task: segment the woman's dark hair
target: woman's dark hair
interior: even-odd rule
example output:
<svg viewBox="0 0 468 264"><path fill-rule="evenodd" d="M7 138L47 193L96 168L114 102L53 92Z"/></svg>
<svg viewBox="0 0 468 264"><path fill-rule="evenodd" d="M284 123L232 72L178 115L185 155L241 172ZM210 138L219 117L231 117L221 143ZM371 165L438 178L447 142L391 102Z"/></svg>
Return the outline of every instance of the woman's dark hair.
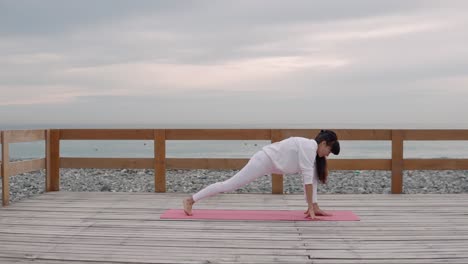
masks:
<svg viewBox="0 0 468 264"><path fill-rule="evenodd" d="M316 135L315 141L319 144L324 141L326 141L327 146L331 146L331 151L334 155L338 155L340 151L340 147L338 139L336 133L330 130L321 130L317 136ZM320 182L322 183L326 183L328 174L327 163L326 157L320 157L316 154L316 165L318 177Z"/></svg>

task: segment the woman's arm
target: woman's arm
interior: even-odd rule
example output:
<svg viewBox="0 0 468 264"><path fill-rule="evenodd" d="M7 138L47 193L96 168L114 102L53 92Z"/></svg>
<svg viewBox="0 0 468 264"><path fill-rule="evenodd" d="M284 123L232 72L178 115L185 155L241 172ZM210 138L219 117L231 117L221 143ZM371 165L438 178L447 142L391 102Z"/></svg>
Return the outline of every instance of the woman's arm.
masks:
<svg viewBox="0 0 468 264"><path fill-rule="evenodd" d="M306 199L308 204L308 208L305 212L308 216L310 215L312 219L316 216L330 216L333 214L321 210L317 202L317 183L313 184L305 184ZM313 214L315 216L312 216L312 212Z"/></svg>
<svg viewBox="0 0 468 264"><path fill-rule="evenodd" d="M305 188L306 198L308 204L308 208L305 213L306 215L307 216L313 218L311 219L315 219L315 213L313 199L313 184L305 184Z"/></svg>

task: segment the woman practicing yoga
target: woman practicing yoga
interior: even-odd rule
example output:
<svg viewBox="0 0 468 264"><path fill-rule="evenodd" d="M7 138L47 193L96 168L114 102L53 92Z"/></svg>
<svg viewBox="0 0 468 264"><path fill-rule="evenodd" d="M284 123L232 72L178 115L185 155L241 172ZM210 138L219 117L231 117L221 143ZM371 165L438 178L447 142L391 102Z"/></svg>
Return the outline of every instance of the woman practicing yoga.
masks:
<svg viewBox="0 0 468 264"><path fill-rule="evenodd" d="M285 174L302 173L305 196L308 206L305 215L314 219L316 215L331 215L321 210L317 203L317 182L326 183L328 174L327 163L327 156L331 153L338 155L340 151L340 147L338 139L334 131L328 130L321 130L315 139L311 139L300 137L292 137L266 146L261 150L254 154L247 164L239 172L229 179L225 181L212 184L193 195L183 200L184 211L188 216L192 215L192 208L194 203L203 199L220 193L233 191L241 187L246 185L261 176L272 173L281 174Z"/></svg>

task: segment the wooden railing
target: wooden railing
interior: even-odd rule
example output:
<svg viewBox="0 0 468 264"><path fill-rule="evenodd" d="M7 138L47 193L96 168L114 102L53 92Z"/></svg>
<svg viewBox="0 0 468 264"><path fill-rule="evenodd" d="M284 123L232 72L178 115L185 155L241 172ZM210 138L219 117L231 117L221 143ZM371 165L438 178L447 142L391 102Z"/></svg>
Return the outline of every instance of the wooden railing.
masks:
<svg viewBox="0 0 468 264"><path fill-rule="evenodd" d="M218 158L166 158L166 140L268 140L275 142L293 136L301 136L313 139L320 129L50 129L48 130L14 130L1 132L2 156L3 161L1 165L3 205L7 205L9 200L9 177L17 174L39 170L46 169L46 191L60 191L60 168L109 168L154 169L155 192L166 192L166 169L241 169L249 159ZM403 141L408 140L468 140L468 130L401 130L379 129L334 129L340 140L384 140L391 141L392 147L392 159L329 159L329 170L387 170L392 171L391 184L392 193L397 194L402 193L403 187L403 170L468 170L468 159L403 159ZM92 158L60 157L60 140L154 140L154 158ZM38 141L45 140L45 158L23 161L9 162L9 143ZM283 192L283 175L272 174L272 193L278 194Z"/></svg>
<svg viewBox="0 0 468 264"><path fill-rule="evenodd" d="M1 171L0 175L2 178L2 202L3 206L8 205L10 192L9 187L9 180L10 176L28 172L46 169L46 161L48 160L43 158L23 161L10 162L9 147L9 143L16 143L46 140L46 130L14 130L12 131L1 131L0 140L2 148L1 152L2 154ZM47 143L45 152L48 152L48 145Z"/></svg>

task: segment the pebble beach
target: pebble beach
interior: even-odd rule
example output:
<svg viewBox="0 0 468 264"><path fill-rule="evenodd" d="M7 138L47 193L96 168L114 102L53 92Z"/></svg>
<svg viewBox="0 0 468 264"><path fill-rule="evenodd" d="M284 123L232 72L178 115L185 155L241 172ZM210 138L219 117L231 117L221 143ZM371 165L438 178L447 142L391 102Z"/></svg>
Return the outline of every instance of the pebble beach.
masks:
<svg viewBox="0 0 468 264"><path fill-rule="evenodd" d="M60 169L61 179L60 185L61 191L86 192L154 192L154 181L153 170L149 169ZM391 189L391 171L332 171L329 176L328 184L318 184L318 194L389 194ZM404 193L408 194L423 193L468 193L468 171L464 170L456 171L404 171ZM212 183L225 180L235 174L237 170L167 170L166 176L167 186L167 192L188 193L193 193ZM24 173L10 177L10 201L13 202L32 197L44 192L45 184L45 171L36 171L38 172ZM271 177L266 175L240 189L233 193L271 193ZM302 180L301 175L284 175L284 193L289 194L303 194Z"/></svg>

